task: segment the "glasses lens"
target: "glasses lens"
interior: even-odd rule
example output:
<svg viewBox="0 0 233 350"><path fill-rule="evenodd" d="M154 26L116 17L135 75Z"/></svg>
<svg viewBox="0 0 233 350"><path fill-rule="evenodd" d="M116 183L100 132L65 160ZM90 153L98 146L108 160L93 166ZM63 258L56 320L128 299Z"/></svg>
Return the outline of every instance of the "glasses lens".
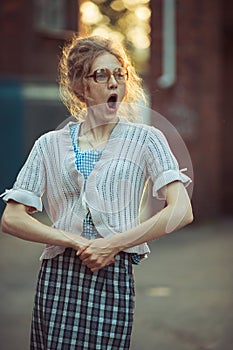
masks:
<svg viewBox="0 0 233 350"><path fill-rule="evenodd" d="M126 79L126 72L124 68L118 68L114 70L114 75L115 79L119 82L127 80Z"/></svg>
<svg viewBox="0 0 233 350"><path fill-rule="evenodd" d="M125 68L121 67L122 68L117 68L114 72L114 76L117 81L120 82L124 82L127 78L127 70Z"/></svg>
<svg viewBox="0 0 233 350"><path fill-rule="evenodd" d="M119 67L114 70L113 73L112 73L106 68L99 69L94 72L93 76L95 81L99 83L104 83L108 82L111 76L113 74L118 83L122 83L126 81L128 78L128 73L127 69L123 67Z"/></svg>
<svg viewBox="0 0 233 350"><path fill-rule="evenodd" d="M109 76L108 72L104 69L100 69L96 71L95 74L95 78L97 82L104 83L108 81Z"/></svg>

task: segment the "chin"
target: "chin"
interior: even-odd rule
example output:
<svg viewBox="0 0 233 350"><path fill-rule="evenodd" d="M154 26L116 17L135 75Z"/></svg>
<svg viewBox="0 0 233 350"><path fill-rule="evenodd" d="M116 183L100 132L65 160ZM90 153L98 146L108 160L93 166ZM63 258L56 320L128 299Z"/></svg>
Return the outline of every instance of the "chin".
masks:
<svg viewBox="0 0 233 350"><path fill-rule="evenodd" d="M109 108L107 104L106 106L106 114L109 115L116 115L118 110L118 108L117 107L113 108Z"/></svg>
<svg viewBox="0 0 233 350"><path fill-rule="evenodd" d="M89 110L93 112L90 113L95 117L96 121L105 123L108 122L116 122L118 118L117 114L118 112L120 103L118 103L113 107L109 107L109 105L105 103L101 104L100 104L89 107Z"/></svg>

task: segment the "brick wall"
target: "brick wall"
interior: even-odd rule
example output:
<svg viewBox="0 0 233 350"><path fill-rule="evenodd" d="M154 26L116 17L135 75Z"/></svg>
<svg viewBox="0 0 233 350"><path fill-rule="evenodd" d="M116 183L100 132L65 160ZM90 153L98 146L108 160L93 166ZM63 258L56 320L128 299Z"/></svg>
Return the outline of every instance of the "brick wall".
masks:
<svg viewBox="0 0 233 350"><path fill-rule="evenodd" d="M188 147L192 160L194 171L194 183L193 204L196 217L200 219L207 219L223 213L224 209L223 187L228 185L222 181L223 150L222 145L223 132L222 127L222 107L224 92L227 87L223 82L223 61L224 57L223 46L223 16L224 2L217 0L176 0L176 42L177 74L175 84L167 89L158 88L157 79L161 74L161 53L163 36L161 15L162 9L162 0L151 1L152 13L152 22L151 77L152 106L169 120L177 129ZM224 192L228 193L229 188ZM231 118L227 115L226 119ZM228 163L228 171L230 170Z"/></svg>
<svg viewBox="0 0 233 350"><path fill-rule="evenodd" d="M77 26L77 7L78 5L76 0L72 0L66 3L66 11L65 20L68 26L61 30L53 31L46 29L38 28L36 19L39 15L35 5L36 2L31 0L2 0L0 6L0 23L1 27L0 34L1 47L0 64L0 76L12 76L27 79L50 81L55 82L57 75L57 66L61 48L64 44L64 40L70 37L72 30L76 30Z"/></svg>

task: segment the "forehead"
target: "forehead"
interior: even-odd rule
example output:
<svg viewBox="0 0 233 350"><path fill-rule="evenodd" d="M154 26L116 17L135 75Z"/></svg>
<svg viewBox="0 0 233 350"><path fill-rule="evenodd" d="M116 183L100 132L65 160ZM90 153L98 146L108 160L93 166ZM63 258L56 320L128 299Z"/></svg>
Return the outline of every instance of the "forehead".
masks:
<svg viewBox="0 0 233 350"><path fill-rule="evenodd" d="M111 70L112 70L118 67L121 67L121 63L119 61L115 56L111 54L106 52L98 56L94 61L92 65L91 70L93 71L100 68L107 68Z"/></svg>

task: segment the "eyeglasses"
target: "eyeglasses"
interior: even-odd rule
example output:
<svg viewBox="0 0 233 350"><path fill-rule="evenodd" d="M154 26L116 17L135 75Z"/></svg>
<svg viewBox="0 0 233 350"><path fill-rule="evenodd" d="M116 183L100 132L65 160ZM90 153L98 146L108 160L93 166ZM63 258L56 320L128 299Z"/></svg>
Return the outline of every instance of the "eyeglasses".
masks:
<svg viewBox="0 0 233 350"><path fill-rule="evenodd" d="M127 68L123 67L120 67L115 69L114 68L113 72L106 68L96 69L98 70L94 71L92 75L89 75L87 76L88 78L93 77L95 82L98 83L107 83L110 79L112 75L113 75L116 80L119 84L124 83L128 78L128 72Z"/></svg>

